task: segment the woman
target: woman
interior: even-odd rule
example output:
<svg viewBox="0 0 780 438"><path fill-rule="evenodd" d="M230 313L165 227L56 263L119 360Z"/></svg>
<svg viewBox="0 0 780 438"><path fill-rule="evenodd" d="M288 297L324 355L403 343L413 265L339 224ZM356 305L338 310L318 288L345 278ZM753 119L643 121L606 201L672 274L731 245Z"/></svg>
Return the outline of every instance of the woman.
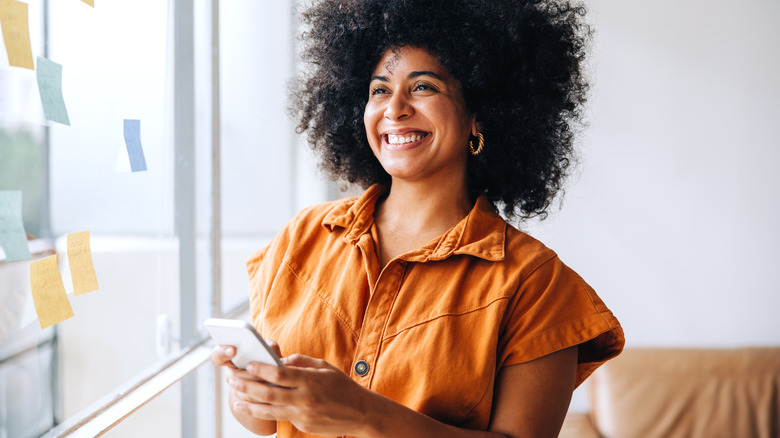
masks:
<svg viewBox="0 0 780 438"><path fill-rule="evenodd" d="M252 322L263 336L273 340L285 367L251 364L245 372L231 367L232 347L218 346L211 355L215 364L229 367L231 410L241 423L258 434L278 433L280 437L316 435L454 437L557 436L574 389L602 363L622 351L624 340L620 324L591 288L544 245L507 224L496 211L499 206L507 217L542 216L561 186L572 152L573 125L577 122L587 86L580 71L588 29L581 21L584 9L565 2L436 0L325 0L306 11L305 56L313 67L296 94L295 108L301 125L331 174L369 187L362 196L312 207L299 213L268 246L249 259Z"/></svg>

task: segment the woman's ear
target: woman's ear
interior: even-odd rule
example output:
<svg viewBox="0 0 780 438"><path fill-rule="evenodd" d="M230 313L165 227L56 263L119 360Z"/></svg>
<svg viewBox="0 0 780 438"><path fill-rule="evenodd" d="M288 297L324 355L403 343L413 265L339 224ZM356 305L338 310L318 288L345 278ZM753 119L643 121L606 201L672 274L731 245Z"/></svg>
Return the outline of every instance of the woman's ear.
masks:
<svg viewBox="0 0 780 438"><path fill-rule="evenodd" d="M472 118L471 136L476 137L478 136L476 135L480 132L481 128L478 123L476 119L476 115L475 114Z"/></svg>

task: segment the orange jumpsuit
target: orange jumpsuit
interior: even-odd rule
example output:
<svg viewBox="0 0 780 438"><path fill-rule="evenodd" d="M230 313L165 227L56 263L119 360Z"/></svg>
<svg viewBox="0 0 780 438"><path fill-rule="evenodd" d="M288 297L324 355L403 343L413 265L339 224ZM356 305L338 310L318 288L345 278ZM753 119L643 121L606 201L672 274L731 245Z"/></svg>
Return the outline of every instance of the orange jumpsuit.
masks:
<svg viewBox="0 0 780 438"><path fill-rule="evenodd" d="M504 222L484 196L479 198L470 213L454 227L422 247L395 258L381 270L377 255L373 218L374 205L387 188L372 186L361 196L311 207L300 212L268 245L249 259L250 301L253 324L264 337L278 341L284 356L297 353L323 359L347 373L355 382L440 421L465 428L486 429L490 420L495 378L502 367L526 362L574 345L580 345L576 384L582 383L601 363L619 354L625 342L621 325L592 289L550 249ZM287 423L278 424L278 437L307 437Z"/></svg>

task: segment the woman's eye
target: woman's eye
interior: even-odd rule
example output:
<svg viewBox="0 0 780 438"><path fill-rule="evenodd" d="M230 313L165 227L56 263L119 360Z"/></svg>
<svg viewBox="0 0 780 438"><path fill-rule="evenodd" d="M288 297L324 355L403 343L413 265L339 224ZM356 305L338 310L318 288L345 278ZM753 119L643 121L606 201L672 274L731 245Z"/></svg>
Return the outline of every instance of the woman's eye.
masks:
<svg viewBox="0 0 780 438"><path fill-rule="evenodd" d="M416 83L413 89L415 91L436 91L436 88L429 84L423 83Z"/></svg>
<svg viewBox="0 0 780 438"><path fill-rule="evenodd" d="M370 94L371 96L379 94L384 94L388 91L381 87L377 87L370 90Z"/></svg>

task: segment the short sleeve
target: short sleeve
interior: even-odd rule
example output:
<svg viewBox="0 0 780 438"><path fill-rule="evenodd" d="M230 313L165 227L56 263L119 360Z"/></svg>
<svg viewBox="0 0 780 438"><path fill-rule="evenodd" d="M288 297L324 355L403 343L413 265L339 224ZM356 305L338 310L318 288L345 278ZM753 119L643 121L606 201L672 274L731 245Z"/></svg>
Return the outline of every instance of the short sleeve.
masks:
<svg viewBox="0 0 780 438"><path fill-rule="evenodd" d="M625 343L623 331L618 321L591 287L576 273L556 256L542 263L521 281L517 292L507 308L499 339L498 366L502 367L527 362L575 345L579 345L579 353L576 385L581 384L598 366L621 352Z"/></svg>
<svg viewBox="0 0 780 438"><path fill-rule="evenodd" d="M253 325L262 335L262 323L266 300L279 270L283 262L290 240L290 229L292 225L288 223L266 247L253 254L246 262L249 279L249 293L250 311Z"/></svg>

